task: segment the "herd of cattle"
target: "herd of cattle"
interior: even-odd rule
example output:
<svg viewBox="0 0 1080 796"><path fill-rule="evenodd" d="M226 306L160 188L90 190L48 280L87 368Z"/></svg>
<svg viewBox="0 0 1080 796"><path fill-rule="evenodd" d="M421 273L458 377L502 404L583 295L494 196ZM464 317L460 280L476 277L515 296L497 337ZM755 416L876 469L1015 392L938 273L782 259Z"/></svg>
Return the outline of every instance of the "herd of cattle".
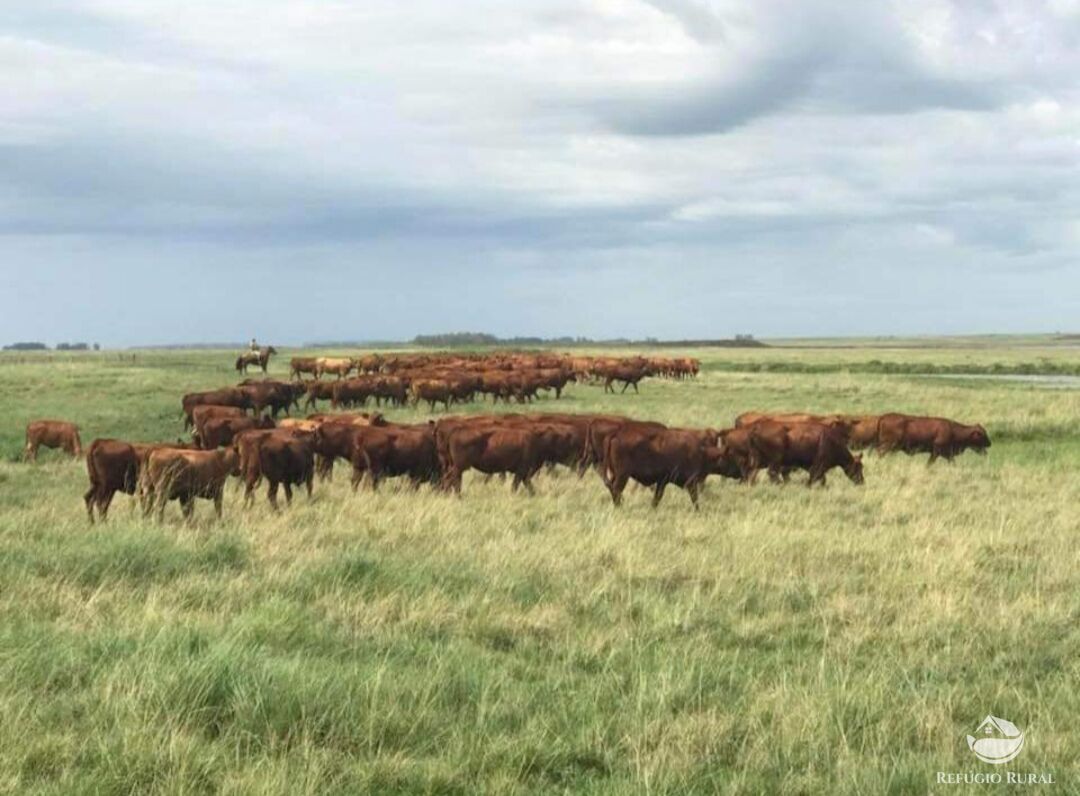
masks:
<svg viewBox="0 0 1080 796"><path fill-rule="evenodd" d="M614 392L615 383L621 383L623 393L631 385L637 393L639 381L650 376L684 378L696 376L700 368L699 360L688 358L648 357L576 357L554 354L484 354L462 355L436 354L369 354L361 357L298 357L290 360L290 378L303 380L305 374L314 377L302 385L307 407L312 408L317 400L330 400L333 408L363 406L370 399L395 405L425 401L432 411L440 403L448 410L452 404L471 401L477 396L489 395L494 400L525 402L536 398L539 390L553 390L557 399L569 382L602 381L605 391ZM322 376L332 374L337 381L322 381ZM355 378L346 378L355 371Z"/></svg>
<svg viewBox="0 0 1080 796"><path fill-rule="evenodd" d="M629 480L654 488L653 505L658 505L669 483L684 488L697 508L699 489L710 474L752 483L764 468L772 481L786 481L793 469L807 470L810 484L825 483L827 471L839 467L855 484L863 484L862 454L852 450L873 449L882 455L898 450L951 459L968 448L984 454L991 444L986 429L945 419L892 413L878 416L744 413L727 429L681 428L609 414L515 413L441 417L418 423L392 423L379 412L321 413L275 421L276 408L288 409L302 393L286 382L252 382L230 389L184 395L181 403L186 425L193 428L193 442L143 443L97 438L85 452L90 484L83 498L91 521L105 518L115 493L137 494L145 512L163 514L169 500L179 500L184 517L191 517L196 497L212 500L220 517L224 487L230 475L242 479L245 505L252 503L255 488L265 479L269 502L276 511L279 487L290 502L294 485L311 495L315 478L331 479L335 461L344 460L351 467L354 490L366 478L375 490L384 478L406 477L415 489L424 484L460 495L463 475L470 470L489 475L512 476L512 491L523 485L532 494L532 480L541 470L564 466L583 476L591 467L599 473L616 507ZM62 448L75 457L83 454L77 426L63 421L35 421L26 430L26 454L33 460L39 446ZM379 373L396 373L394 366L383 360Z"/></svg>

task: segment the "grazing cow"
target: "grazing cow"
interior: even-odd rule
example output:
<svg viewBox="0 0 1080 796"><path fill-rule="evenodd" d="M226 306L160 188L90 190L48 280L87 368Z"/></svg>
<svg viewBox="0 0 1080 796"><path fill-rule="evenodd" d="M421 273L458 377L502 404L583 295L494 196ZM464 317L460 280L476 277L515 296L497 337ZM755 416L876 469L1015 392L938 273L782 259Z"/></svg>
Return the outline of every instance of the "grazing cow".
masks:
<svg viewBox="0 0 1080 796"><path fill-rule="evenodd" d="M184 429L192 427L194 406L202 405L231 406L246 410L253 407L252 397L241 388L224 388L219 390L191 393L182 396L182 408L185 419Z"/></svg>
<svg viewBox="0 0 1080 796"><path fill-rule="evenodd" d="M305 373L310 374L314 377L318 373L317 358L311 357L294 357L290 359L290 379L296 378L302 380Z"/></svg>
<svg viewBox="0 0 1080 796"><path fill-rule="evenodd" d="M203 450L212 450L216 448L230 445L237 434L243 431L255 429L271 429L275 427L275 423L271 418L243 416L245 417L219 417L211 418L205 421L199 434L198 443Z"/></svg>
<svg viewBox="0 0 1080 796"><path fill-rule="evenodd" d="M535 493L530 480L539 467L536 439L531 431L518 428L502 428L493 426L473 428L463 426L450 431L448 435L449 463L443 482L445 488L453 488L460 497L463 473L471 468L487 474L512 473L514 477L511 488L514 492L523 483L530 494Z"/></svg>
<svg viewBox="0 0 1080 796"><path fill-rule="evenodd" d="M332 385L331 396L331 408L350 407L357 405L364 406L369 398L375 394L376 380L368 375L336 382Z"/></svg>
<svg viewBox="0 0 1080 796"><path fill-rule="evenodd" d="M715 448L719 439L716 432L698 430L655 427L659 424L624 423L607 439L602 476L616 507L620 505L623 491L630 478L645 486L654 486L653 507L658 506L669 483L686 489L694 508L698 509L698 495L700 487L711 470L711 464L706 455L706 447Z"/></svg>
<svg viewBox="0 0 1080 796"><path fill-rule="evenodd" d="M229 475L239 475L238 456L234 449L206 451L192 451L167 448L159 448L150 452L141 476L141 490L147 497L147 514L156 505L159 522L163 517L165 508L169 500L180 500L183 517L190 520L193 516L194 500L200 498L213 500L216 515L221 518L224 485Z"/></svg>
<svg viewBox="0 0 1080 796"><path fill-rule="evenodd" d="M385 477L407 476L415 490L424 482L438 484L440 480L441 470L435 446L434 427L428 423L415 426L370 426L356 431L354 435L355 447L353 458L353 470L352 485L355 491L366 471L370 477L373 490L377 489L379 481Z"/></svg>
<svg viewBox="0 0 1080 796"><path fill-rule="evenodd" d="M314 446L311 434L295 432L289 435L281 434L272 434L263 439L258 447L258 460L260 474L268 480L268 499L273 509L278 511L277 494L279 485L284 486L287 504L291 504L293 485L305 485L309 499L312 495L314 472Z"/></svg>
<svg viewBox="0 0 1080 796"><path fill-rule="evenodd" d="M27 424L25 435L25 456L31 462L36 461L38 449L42 446L54 449L61 448L69 455L78 459L82 454L82 449L78 426L71 422L55 420L38 420Z"/></svg>
<svg viewBox="0 0 1080 796"><path fill-rule="evenodd" d="M320 357L316 359L316 379L320 378L326 373L335 373L339 380L348 374L354 369L354 363L352 359L346 358L338 358Z"/></svg>
<svg viewBox="0 0 1080 796"><path fill-rule="evenodd" d="M751 483L756 475L752 450L750 444L750 426L745 426L740 428L725 429L719 432L722 443L723 457L726 461L733 463L739 472L739 479L744 483ZM726 472L721 474L727 476Z"/></svg>
<svg viewBox="0 0 1080 796"><path fill-rule="evenodd" d="M561 368L555 369L544 369L539 371L537 378L539 385L539 389L555 389L555 399L561 398L562 391L568 383L572 382L576 383L577 379L572 371Z"/></svg>
<svg viewBox="0 0 1080 796"><path fill-rule="evenodd" d="M246 373L249 366L255 365L259 366L264 374L267 373L268 363L271 356L277 353L276 349L272 346L265 346L256 351L250 351L242 354L236 359L235 368L239 373Z"/></svg>
<svg viewBox="0 0 1080 796"><path fill-rule="evenodd" d="M825 485L827 471L839 466L854 484L860 485L864 483L861 454L854 457L846 446L844 437L834 429L819 423L786 424L762 419L749 427L750 444L755 470L766 465L771 479L775 481L779 475L786 481L790 470L800 468L809 471L808 487L818 481Z"/></svg>
<svg viewBox="0 0 1080 796"><path fill-rule="evenodd" d="M884 455L899 449L910 455L926 452L930 454L928 465L932 464L939 456L949 461L968 448L984 455L992 443L983 425L965 425L944 418L911 416L899 414L887 414L880 417L878 425L877 452Z"/></svg>
<svg viewBox="0 0 1080 796"><path fill-rule="evenodd" d="M108 510L115 493L119 491L132 496L135 492L138 484L139 460L135 449L131 444L113 439L94 439L87 451L87 468L90 484L84 499L90 522L94 522L94 508L103 522L107 517Z"/></svg>

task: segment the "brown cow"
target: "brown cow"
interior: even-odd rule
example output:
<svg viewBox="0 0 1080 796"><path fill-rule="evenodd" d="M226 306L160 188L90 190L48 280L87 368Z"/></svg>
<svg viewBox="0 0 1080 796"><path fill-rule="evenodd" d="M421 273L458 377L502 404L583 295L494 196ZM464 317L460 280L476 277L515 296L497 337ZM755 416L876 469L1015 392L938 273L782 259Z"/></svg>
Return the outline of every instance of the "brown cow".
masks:
<svg viewBox="0 0 1080 796"><path fill-rule="evenodd" d="M416 426L370 426L356 431L354 435L355 444L352 485L355 491L365 472L370 476L373 491L383 477L408 476L414 490L425 482L438 485L442 473L435 447L434 428L431 424L421 424Z"/></svg>
<svg viewBox="0 0 1080 796"><path fill-rule="evenodd" d="M270 417L216 417L208 419L204 423L198 440L200 447L204 450L212 450L219 447L230 445L234 437L240 432L255 429L271 429L275 427L275 423Z"/></svg>
<svg viewBox="0 0 1080 796"><path fill-rule="evenodd" d="M197 405L192 410L193 432L193 437L197 443L201 437L203 425L211 418L226 417L245 417L246 413L243 409L236 407L211 405Z"/></svg>
<svg viewBox="0 0 1080 796"><path fill-rule="evenodd" d="M77 458L82 455L81 443L78 426L71 422L55 420L39 420L28 423L25 434L25 456L31 462L36 461L38 449L42 446L53 449L61 448L70 456Z"/></svg>
<svg viewBox="0 0 1080 796"><path fill-rule="evenodd" d="M348 358L340 358L318 357L316 360L316 378L320 378L324 373L335 373L339 379L349 374L353 369L355 364L353 360Z"/></svg>
<svg viewBox="0 0 1080 796"><path fill-rule="evenodd" d="M268 480L268 499L273 509L278 511L277 494L279 485L283 485L287 503L291 505L292 495L292 485L305 485L309 499L312 495L314 472L314 448L311 434L297 432L290 435L280 434L267 435L258 447L259 473Z"/></svg>
<svg viewBox="0 0 1080 796"><path fill-rule="evenodd" d="M171 500L180 500L183 517L190 520L193 516L194 500L200 498L213 500L216 515L221 518L224 485L229 475L239 475L238 456L233 448L209 451L191 451L162 448L151 451L141 477L141 488L147 497L147 514L156 504L159 522L163 517L166 504Z"/></svg>
<svg viewBox="0 0 1080 796"><path fill-rule="evenodd" d="M138 483L139 461L135 448L130 444L116 439L94 439L87 451L87 467L90 485L83 497L90 521L94 522L94 508L97 508L99 517L103 522L107 517L108 510L116 491L131 495L135 493Z"/></svg>
<svg viewBox="0 0 1080 796"><path fill-rule="evenodd" d="M715 448L719 436L714 432L701 430L658 428L655 424L627 423L621 426L607 439L602 477L611 494L614 505L619 506L625 486L630 478L645 486L654 486L653 508L659 505L668 484L674 484L687 490L694 508L698 509L698 491L712 468L706 456L706 446Z"/></svg>
<svg viewBox="0 0 1080 796"><path fill-rule="evenodd" d="M629 386L633 386L636 394L638 390L638 382L647 375L644 367L639 365L620 362L601 371L604 378L604 391L614 393L613 382L618 381L623 382L622 394Z"/></svg>
<svg viewBox="0 0 1080 796"><path fill-rule="evenodd" d="M513 492L523 483L530 494L535 493L530 480L539 467L536 441L533 432L518 428L500 428L491 426L475 428L466 426L454 429L448 433L449 465L444 477L444 488L453 488L460 497L463 473L471 468L487 474L512 473L514 477L511 488Z"/></svg>
<svg viewBox="0 0 1080 796"><path fill-rule="evenodd" d="M966 425L944 418L911 416L899 414L888 414L881 416L878 425L877 452L884 455L899 449L910 455L925 452L930 454L928 465L932 464L939 457L944 457L948 462L968 448L984 455L991 444L988 434L982 425Z"/></svg>
<svg viewBox="0 0 1080 796"><path fill-rule="evenodd" d="M454 399L452 387L447 381L434 379L421 379L413 381L410 387L410 392L412 396L412 406L416 406L421 399L428 402L430 411L434 411L435 403L442 402L448 411Z"/></svg>
<svg viewBox="0 0 1080 796"><path fill-rule="evenodd" d="M303 379L302 374L307 373L315 377L318 371L317 359L313 357L294 357L290 359L290 379L295 378L301 380Z"/></svg>
<svg viewBox="0 0 1080 796"><path fill-rule="evenodd" d="M827 470L840 466L852 482L858 485L864 484L861 454L854 457L846 447L844 438L838 431L825 425L816 423L786 424L762 419L749 427L750 444L755 470L763 465L768 467L770 478L774 480L781 474L786 482L790 470L798 468L809 470L808 487L819 481L825 486Z"/></svg>
<svg viewBox="0 0 1080 796"><path fill-rule="evenodd" d="M239 389L245 392L250 398L255 415L261 415L264 408L269 408L272 417L276 417L279 411L289 414L290 405L299 409L298 397L306 392L305 385L273 380L264 380L260 381L246 380L239 385Z"/></svg>
<svg viewBox="0 0 1080 796"><path fill-rule="evenodd" d="M756 474L752 449L750 445L750 426L746 426L739 428L726 429L719 432L722 443L723 455L724 459L733 462L739 471L739 478L744 483L749 483L753 481Z"/></svg>
<svg viewBox="0 0 1080 796"><path fill-rule="evenodd" d="M876 415L844 415L843 418L849 426L848 441L849 448L856 449L873 448L878 442L878 429L880 417Z"/></svg>
<svg viewBox="0 0 1080 796"><path fill-rule="evenodd" d="M195 406L204 405L232 406L244 409L251 409L253 405L250 395L238 388L224 388L218 390L190 393L182 396L182 407L185 420L184 429L191 428L193 421L193 411Z"/></svg>

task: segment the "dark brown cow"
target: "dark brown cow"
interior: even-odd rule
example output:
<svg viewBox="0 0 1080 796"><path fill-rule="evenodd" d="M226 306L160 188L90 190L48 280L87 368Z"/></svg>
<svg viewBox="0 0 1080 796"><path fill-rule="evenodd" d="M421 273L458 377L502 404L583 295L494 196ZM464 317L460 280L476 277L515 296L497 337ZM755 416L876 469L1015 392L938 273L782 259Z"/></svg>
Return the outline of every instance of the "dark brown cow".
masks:
<svg viewBox="0 0 1080 796"><path fill-rule="evenodd" d="M305 485L309 499L312 495L314 474L314 447L312 435L295 431L292 435L272 434L263 439L258 447L259 472L268 482L268 499L274 510L278 510L277 493L279 485L284 487L287 503L291 505L293 485Z"/></svg>
<svg viewBox="0 0 1080 796"><path fill-rule="evenodd" d="M94 522L94 510L96 506L99 517L103 522L107 517L108 510L115 493L119 491L129 495L134 495L138 484L139 460L135 448L130 444L116 439L95 439L87 450L87 468L90 485L83 497L90 521Z"/></svg>
<svg viewBox="0 0 1080 796"><path fill-rule="evenodd" d="M618 381L623 382L622 394L629 386L633 386L636 394L638 390L638 382L647 375L643 366L620 363L607 368L601 373L604 377L604 391L614 393L613 382Z"/></svg>
<svg viewBox="0 0 1080 796"><path fill-rule="evenodd" d="M864 484L861 454L854 457L847 448L843 436L836 430L819 423L785 424L762 419L749 427L750 443L755 470L766 465L773 480L782 475L785 481L791 469L806 469L809 473L808 487L818 481L825 486L827 470L840 466L852 482L858 485Z"/></svg>
<svg viewBox="0 0 1080 796"><path fill-rule="evenodd" d="M719 432L722 443L723 459L732 462L739 471L739 478L744 483L751 483L756 473L750 441L749 425L741 428L726 429Z"/></svg>
<svg viewBox="0 0 1080 796"><path fill-rule="evenodd" d="M230 445L237 434L243 431L255 429L271 429L275 427L274 421L267 417L214 417L205 421L200 432L198 441L200 446L203 450L212 450L219 447Z"/></svg>
<svg viewBox="0 0 1080 796"><path fill-rule="evenodd" d="M279 411L284 411L288 416L291 405L299 409L298 398L306 392L305 385L271 380L260 381L248 380L239 385L239 389L245 392L250 398L255 415L260 415L265 408L269 408L272 417L276 417Z"/></svg>
<svg viewBox="0 0 1080 796"><path fill-rule="evenodd" d="M53 449L61 448L69 455L76 458L82 455L82 449L78 426L71 422L56 420L36 420L27 425L25 435L25 456L31 462L36 461L38 449L42 446Z"/></svg>
<svg viewBox="0 0 1080 796"><path fill-rule="evenodd" d="M985 454L991 443L985 428L980 425L966 425L944 418L911 416L899 414L888 414L881 416L878 425L877 451L881 456L900 449L909 455L928 452L930 456L927 464L932 464L940 456L950 461L957 455L968 449Z"/></svg>
<svg viewBox="0 0 1080 796"><path fill-rule="evenodd" d="M523 483L531 495L534 491L530 480L539 467L537 445L532 431L516 428L481 427L472 429L466 426L455 429L448 434L449 466L444 477L444 487L453 488L460 497L463 473L472 468L488 474L510 473L514 476L511 489L515 491Z"/></svg>
<svg viewBox="0 0 1080 796"><path fill-rule="evenodd" d="M706 456L706 446L716 448L718 433L702 430L659 428L654 424L624 423L607 438L602 476L616 506L620 505L623 491L630 478L645 486L654 486L653 508L659 505L668 484L678 485L687 491L696 510L699 490L712 468Z"/></svg>
<svg viewBox="0 0 1080 796"><path fill-rule="evenodd" d="M160 521L163 517L165 508L169 500L180 500L183 517L189 519L193 516L194 500L200 498L213 500L216 515L221 518L224 485L229 475L239 475L237 452L231 448L211 451L192 451L161 448L151 451L141 476L141 489L147 497L147 513L156 505Z"/></svg>
<svg viewBox="0 0 1080 796"><path fill-rule="evenodd" d="M415 490L424 482L438 485L442 473L435 447L434 428L431 424L421 424L416 426L372 426L357 429L354 434L353 474L352 485L355 491L365 472L369 475L374 491L383 477L407 476Z"/></svg>
<svg viewBox="0 0 1080 796"><path fill-rule="evenodd" d="M305 405L305 409L310 409L316 407L317 400L332 400L333 394L334 383L315 381L310 381L305 384L305 391L307 398Z"/></svg>
<svg viewBox="0 0 1080 796"><path fill-rule="evenodd" d="M204 405L232 406L247 410L252 408L253 404L250 395L238 388L224 388L219 390L191 393L182 396L182 407L185 420L184 429L191 428L193 421L193 411L195 406Z"/></svg>

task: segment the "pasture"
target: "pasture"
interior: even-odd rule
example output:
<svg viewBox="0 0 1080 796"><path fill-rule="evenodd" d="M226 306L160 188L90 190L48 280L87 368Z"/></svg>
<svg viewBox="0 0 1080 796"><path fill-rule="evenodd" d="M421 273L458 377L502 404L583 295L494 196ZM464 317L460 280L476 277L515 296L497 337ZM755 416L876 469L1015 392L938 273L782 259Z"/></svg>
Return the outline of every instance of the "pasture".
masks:
<svg viewBox="0 0 1080 796"><path fill-rule="evenodd" d="M989 453L926 466L926 456L866 457L863 488L834 473L825 489L760 482L753 488L710 477L698 513L678 488L654 511L648 489L629 489L619 510L594 472L579 480L565 469L538 476L533 498L469 474L462 499L392 483L353 495L342 464L332 481L275 515L262 496L244 512L236 482L229 484L222 522L200 501L191 527L171 505L162 524L142 517L130 497L118 495L107 523L89 526L82 503L86 465L44 450L34 466L19 461L27 420L55 416L80 423L84 446L97 436L166 441L181 436L180 394L235 383L234 353L197 351L0 356L0 790L23 793L893 793L947 792L936 773L989 769L972 756L963 739L990 712L1028 731L1016 771L1050 771L1066 792L1080 789L1080 546L1080 390L987 380L930 378L920 371L1075 373L1080 351L1042 341L983 345L679 351L703 361L697 380L645 379L640 394L604 394L600 386L570 384L562 400L541 399L535 410L612 412L677 425L727 427L739 412L752 409L933 414L986 425L994 444ZM429 417L424 405L385 411L393 421ZM287 379L289 352L281 351L269 375ZM492 411L490 404L471 404L463 412Z"/></svg>

